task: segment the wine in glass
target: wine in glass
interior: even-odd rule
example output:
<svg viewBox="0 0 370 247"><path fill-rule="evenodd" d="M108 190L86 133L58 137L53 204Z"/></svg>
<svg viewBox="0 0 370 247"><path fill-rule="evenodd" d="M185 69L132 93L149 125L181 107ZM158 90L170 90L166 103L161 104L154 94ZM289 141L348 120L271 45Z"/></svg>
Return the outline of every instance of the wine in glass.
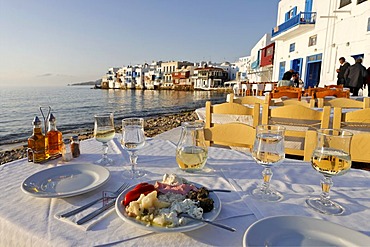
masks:
<svg viewBox="0 0 370 247"><path fill-rule="evenodd" d="M256 137L252 151L252 156L256 162L264 167L264 169L262 173L263 177L263 183L252 191L252 195L256 198L260 200L271 201L280 201L283 197L280 193L271 188L270 187L270 181L272 177L273 173L270 167L278 165L282 163L285 157L284 146L284 135L285 129L283 126L273 125L259 125L256 129Z"/></svg>
<svg viewBox="0 0 370 247"><path fill-rule="evenodd" d="M145 171L141 169L137 169L137 160L138 156L136 152L145 145L144 122L144 118L128 118L122 120L122 137L121 144L123 148L127 150L130 156L131 170L125 170L123 174L125 177L134 178L138 178L147 175Z"/></svg>
<svg viewBox="0 0 370 247"><path fill-rule="evenodd" d="M113 163L112 159L108 158L107 154L108 150L108 145L107 143L111 140L112 140L115 134L114 123L114 118L113 113L108 113L110 114L101 114L95 115L94 136L97 141L102 143L103 145L103 153L102 158L95 162L97 164L101 165L105 165L112 164Z"/></svg>
<svg viewBox="0 0 370 247"><path fill-rule="evenodd" d="M333 184L331 177L345 174L351 168L351 159L349 151L352 137L352 133L344 130L328 129L321 129L317 131L317 144L312 156L311 161L312 167L317 171L324 175L324 177L321 181L322 192L320 197L310 198L306 200L307 204L314 209L322 213L330 215L339 215L344 212L344 208L337 203L330 200L329 192Z"/></svg>
<svg viewBox="0 0 370 247"><path fill-rule="evenodd" d="M180 169L188 172L192 172L199 171L203 169L206 163L208 155L208 148L206 145L204 137L204 123L198 122L183 122L181 135L176 149L176 160Z"/></svg>

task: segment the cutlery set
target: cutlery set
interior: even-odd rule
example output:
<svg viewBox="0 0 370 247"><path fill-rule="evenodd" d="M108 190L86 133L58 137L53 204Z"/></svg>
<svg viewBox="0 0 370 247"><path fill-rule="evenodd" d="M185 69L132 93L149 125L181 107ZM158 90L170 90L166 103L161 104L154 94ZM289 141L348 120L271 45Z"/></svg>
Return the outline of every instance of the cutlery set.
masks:
<svg viewBox="0 0 370 247"><path fill-rule="evenodd" d="M116 200L112 200L112 201L100 208L87 215L76 222L79 226L80 225L95 217L113 206ZM76 209L61 215L64 218L69 217L83 211L97 203L105 198L106 197L101 197L91 202ZM114 193L113 191L113 196L109 197L110 199L114 199L118 197L120 193L122 193L125 189L129 187L129 183L123 183Z"/></svg>

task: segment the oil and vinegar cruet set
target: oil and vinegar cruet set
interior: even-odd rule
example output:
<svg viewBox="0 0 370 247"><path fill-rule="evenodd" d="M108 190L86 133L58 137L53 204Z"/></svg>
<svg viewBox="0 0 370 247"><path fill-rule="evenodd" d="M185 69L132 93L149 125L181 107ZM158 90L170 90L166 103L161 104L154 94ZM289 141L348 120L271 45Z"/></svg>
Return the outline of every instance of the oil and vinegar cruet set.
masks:
<svg viewBox="0 0 370 247"><path fill-rule="evenodd" d="M46 108L40 107L40 111L43 118L44 132L42 126L42 122L38 116L35 116L32 123L33 127L33 131L32 135L28 139L28 143L27 156L29 162L37 163L41 163L45 162L49 160L58 158L62 156L63 161L70 161L74 157L78 157L80 153L79 148L79 143L78 136L74 136L70 139L63 139L62 134L56 127L56 120L55 116L51 112L51 108L49 105L47 108L47 114L45 114L44 109Z"/></svg>

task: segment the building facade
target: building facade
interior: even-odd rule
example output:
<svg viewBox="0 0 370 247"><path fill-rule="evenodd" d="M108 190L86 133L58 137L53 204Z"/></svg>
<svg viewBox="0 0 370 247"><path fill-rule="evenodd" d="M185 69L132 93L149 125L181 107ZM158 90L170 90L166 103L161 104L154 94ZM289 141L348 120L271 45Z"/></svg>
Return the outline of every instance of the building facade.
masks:
<svg viewBox="0 0 370 247"><path fill-rule="evenodd" d="M228 80L228 72L220 68L213 67L209 67L205 65L204 67L195 69L196 73L194 73L196 77L194 79L194 89L205 90L211 90L217 88L224 87L224 83Z"/></svg>
<svg viewBox="0 0 370 247"><path fill-rule="evenodd" d="M272 81L273 70L273 66L274 48L275 46L271 40L271 34L265 34L256 44L252 49L250 59L251 62L247 69L248 77L250 82L268 82Z"/></svg>
<svg viewBox="0 0 370 247"><path fill-rule="evenodd" d="M324 1L314 0L281 0L279 3L276 28L275 26L272 31L272 39L275 43L275 55L273 69L273 80L280 80L285 71L292 69L298 72L306 88L316 86L320 86L336 84L337 78L336 70L339 66L339 58L344 56L349 64L354 64L356 58L363 57L363 64L366 68L370 66L370 0L328 0Z"/></svg>

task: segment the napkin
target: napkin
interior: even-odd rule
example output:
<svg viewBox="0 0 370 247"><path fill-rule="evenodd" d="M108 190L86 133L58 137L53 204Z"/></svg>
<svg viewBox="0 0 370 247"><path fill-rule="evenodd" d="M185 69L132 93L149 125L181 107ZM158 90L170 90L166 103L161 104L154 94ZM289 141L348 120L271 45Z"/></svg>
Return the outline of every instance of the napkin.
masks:
<svg viewBox="0 0 370 247"><path fill-rule="evenodd" d="M88 221L83 224L79 225L78 226L76 222L85 216L98 209L103 206L103 200L99 202L87 209L81 212L66 218L60 216L88 203L94 200L95 199L89 198L84 200L83 200L77 204L75 206L59 212L54 215L55 218L64 222L72 225L82 230L87 231L91 229L92 227L112 213L115 209L114 205L112 208L111 208L105 211L94 218ZM112 199L110 200L114 200L116 199Z"/></svg>

